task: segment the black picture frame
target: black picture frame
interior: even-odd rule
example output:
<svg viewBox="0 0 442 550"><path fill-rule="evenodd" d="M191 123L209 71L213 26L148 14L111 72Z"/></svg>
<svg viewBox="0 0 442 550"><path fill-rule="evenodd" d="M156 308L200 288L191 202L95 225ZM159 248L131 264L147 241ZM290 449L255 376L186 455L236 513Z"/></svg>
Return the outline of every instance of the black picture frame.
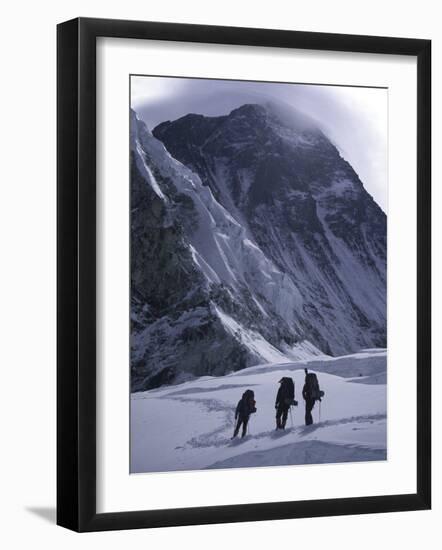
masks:
<svg viewBox="0 0 442 550"><path fill-rule="evenodd" d="M79 532L154 527L388 512L430 509L431 503L431 289L431 235L431 40L365 36L148 22L79 18L57 25L58 58L57 63L58 214L57 267L57 348L57 524ZM109 37L318 50L415 56L417 60L417 398L417 493L367 497L235 505L109 513L96 513L96 252L96 37Z"/></svg>

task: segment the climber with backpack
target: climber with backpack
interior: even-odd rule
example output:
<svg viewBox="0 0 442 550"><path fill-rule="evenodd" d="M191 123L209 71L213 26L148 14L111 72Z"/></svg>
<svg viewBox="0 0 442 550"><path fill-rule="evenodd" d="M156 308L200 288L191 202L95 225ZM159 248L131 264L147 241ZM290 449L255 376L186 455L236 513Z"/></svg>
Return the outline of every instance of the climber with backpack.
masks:
<svg viewBox="0 0 442 550"><path fill-rule="evenodd" d="M276 430L285 429L289 410L292 405L298 405L294 398L295 396L295 388L293 379L289 377L284 377L279 380L280 386L278 390L275 403L276 413Z"/></svg>
<svg viewBox="0 0 442 550"><path fill-rule="evenodd" d="M305 411L305 424L310 426L313 422L312 411L314 407L316 401L322 402L320 401L324 395L324 391L320 390L320 389L316 373L309 373L306 367L305 370L305 382L302 393L305 403L306 408Z"/></svg>
<svg viewBox="0 0 442 550"><path fill-rule="evenodd" d="M235 417L236 425L232 439L236 438L238 434L242 425L242 438L246 436L248 422L251 414L257 412L256 406L256 402L254 398L254 392L249 389L243 393L242 397L238 403L235 412Z"/></svg>

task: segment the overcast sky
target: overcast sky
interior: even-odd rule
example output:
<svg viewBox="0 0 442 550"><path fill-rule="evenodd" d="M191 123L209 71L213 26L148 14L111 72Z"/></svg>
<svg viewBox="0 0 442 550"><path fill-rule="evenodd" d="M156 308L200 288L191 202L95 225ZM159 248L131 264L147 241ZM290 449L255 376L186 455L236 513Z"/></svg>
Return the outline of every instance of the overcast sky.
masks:
<svg viewBox="0 0 442 550"><path fill-rule="evenodd" d="M160 122L176 119L189 113L196 113L211 116L223 115L245 103L258 103L270 100L281 101L294 107L316 120L324 132L338 148L342 156L353 166L367 190L386 213L387 209L387 125L388 93L386 89L346 87L217 80L138 76L131 76L131 105L151 130Z"/></svg>

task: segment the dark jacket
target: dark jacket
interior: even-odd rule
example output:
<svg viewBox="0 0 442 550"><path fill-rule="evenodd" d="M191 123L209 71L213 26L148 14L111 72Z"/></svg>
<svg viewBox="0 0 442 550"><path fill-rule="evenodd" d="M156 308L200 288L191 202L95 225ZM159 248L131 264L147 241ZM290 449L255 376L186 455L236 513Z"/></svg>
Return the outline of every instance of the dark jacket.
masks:
<svg viewBox="0 0 442 550"><path fill-rule="evenodd" d="M294 387L292 379L283 379L277 393L275 404L276 408L280 406L289 408L293 402L294 398Z"/></svg>
<svg viewBox="0 0 442 550"><path fill-rule="evenodd" d="M302 392L303 397L305 401L321 401L323 396L324 396L324 392L320 390L319 385L317 387L313 388L306 382L304 385Z"/></svg>
<svg viewBox="0 0 442 550"><path fill-rule="evenodd" d="M310 395L309 389L306 384L305 383L302 392L302 393L304 400L313 400L313 399Z"/></svg>
<svg viewBox="0 0 442 550"><path fill-rule="evenodd" d="M284 392L282 386L280 386L278 390L275 403L275 407L277 407L284 404Z"/></svg>
<svg viewBox="0 0 442 550"><path fill-rule="evenodd" d="M256 412L256 403L253 394L248 394L245 392L240 400L237 405L235 412L235 418L248 418L252 413Z"/></svg>

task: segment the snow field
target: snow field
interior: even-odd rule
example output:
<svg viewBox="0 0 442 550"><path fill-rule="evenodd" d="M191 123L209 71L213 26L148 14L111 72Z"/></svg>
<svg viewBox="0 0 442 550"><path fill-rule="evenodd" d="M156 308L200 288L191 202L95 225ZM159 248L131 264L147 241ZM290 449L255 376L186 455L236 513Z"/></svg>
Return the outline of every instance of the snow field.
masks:
<svg viewBox="0 0 442 550"><path fill-rule="evenodd" d="M189 470L211 468L248 467L293 464L309 464L386 459L386 350L364 350L360 353L338 358L321 357L308 361L276 363L257 366L221 377L204 377L181 384L133 394L131 398L131 473ZM290 375L295 381L295 398L299 403L297 408L292 406L285 431L276 431L274 404L279 378ZM305 366L318 374L320 386L326 392L321 406L317 403L313 411L314 425L306 427L304 423L304 401L301 394L305 375L303 370ZM234 424L234 410L244 391L249 388L254 390L258 413L251 415L247 438L231 440Z"/></svg>

